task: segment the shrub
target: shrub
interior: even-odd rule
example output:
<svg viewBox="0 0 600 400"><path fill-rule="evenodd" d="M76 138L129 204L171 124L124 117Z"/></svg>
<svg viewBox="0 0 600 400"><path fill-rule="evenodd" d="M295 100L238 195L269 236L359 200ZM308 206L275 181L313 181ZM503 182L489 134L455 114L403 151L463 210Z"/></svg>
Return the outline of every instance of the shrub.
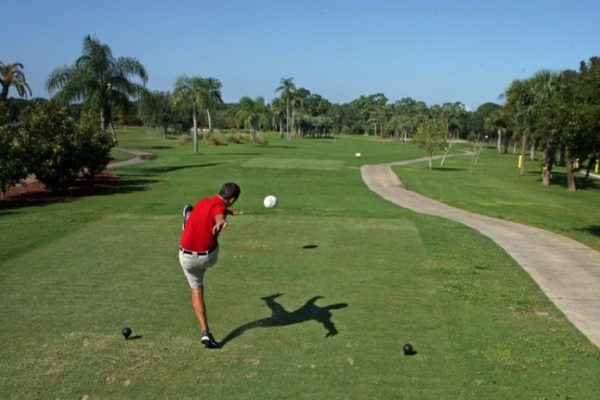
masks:
<svg viewBox="0 0 600 400"><path fill-rule="evenodd" d="M24 160L25 158L16 140L17 131L17 126L13 124L8 124L8 113L1 101L0 104L0 191L3 197L10 187L14 186L27 176Z"/></svg>
<svg viewBox="0 0 600 400"><path fill-rule="evenodd" d="M261 134L257 134L256 136L256 140L255 140L257 144L264 145L268 144L268 140L265 136Z"/></svg>
<svg viewBox="0 0 600 400"><path fill-rule="evenodd" d="M180 134L178 137L177 141L180 145L184 145L186 144L188 139L188 135L184 134Z"/></svg>
<svg viewBox="0 0 600 400"><path fill-rule="evenodd" d="M35 104L27 118L20 125L18 139L23 151L27 156L25 163L29 173L35 174L36 178L50 190L56 192L66 190L74 180L77 173L81 167L79 160L81 156L76 147L77 139L77 125L73 119L69 117L66 109L53 102Z"/></svg>
<svg viewBox="0 0 600 400"><path fill-rule="evenodd" d="M217 145L215 146L227 145L226 140L223 134L219 133L211 133L213 134L204 135L204 141L208 144Z"/></svg>
<svg viewBox="0 0 600 400"><path fill-rule="evenodd" d="M241 144L248 140L248 136L242 132L235 132L233 133L232 133L227 136L227 140L231 143Z"/></svg>
<svg viewBox="0 0 600 400"><path fill-rule="evenodd" d="M113 142L111 137L107 132L103 132L97 125L91 114L85 114L82 118L78 125L76 146L79 156L80 167L89 178L93 182L96 175L105 169L110 160L110 150L113 146Z"/></svg>

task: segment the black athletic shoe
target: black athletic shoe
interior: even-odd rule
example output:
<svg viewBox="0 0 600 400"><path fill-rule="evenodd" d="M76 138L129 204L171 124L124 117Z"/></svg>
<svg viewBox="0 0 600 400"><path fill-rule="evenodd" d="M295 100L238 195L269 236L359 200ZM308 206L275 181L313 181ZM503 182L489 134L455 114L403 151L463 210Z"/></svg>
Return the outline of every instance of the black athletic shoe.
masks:
<svg viewBox="0 0 600 400"><path fill-rule="evenodd" d="M186 223L193 209L193 206L191 205L185 205L183 209L183 219L182 230L184 230L185 226Z"/></svg>
<svg viewBox="0 0 600 400"><path fill-rule="evenodd" d="M215 349L220 347L218 342L216 342L216 341L212 335L211 332L205 331L203 331L202 334L201 341L203 345L207 348Z"/></svg>

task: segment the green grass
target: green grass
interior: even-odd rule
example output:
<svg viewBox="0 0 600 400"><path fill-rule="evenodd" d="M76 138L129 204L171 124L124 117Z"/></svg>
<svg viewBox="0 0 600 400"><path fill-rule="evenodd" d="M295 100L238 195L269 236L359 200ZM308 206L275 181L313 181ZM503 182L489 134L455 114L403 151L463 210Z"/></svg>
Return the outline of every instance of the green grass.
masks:
<svg viewBox="0 0 600 400"><path fill-rule="evenodd" d="M408 212L371 193L360 179L359 161L373 163L420 157L423 152L403 144L361 137L284 141L271 134L268 145L201 146L201 155L190 154L191 147L138 130L119 131L121 146L151 151L158 156L151 162L117 170L123 181L119 191L46 206L0 211L0 227L3 233L0 249L0 341L0 397L9 399L88 398L130 399L134 398L379 399L397 398L420 399L594 398L599 391L600 352L566 321L519 266L489 239L454 222ZM185 279L176 260L182 205L214 192L229 179L242 185L242 195L235 208L246 211L248 215L233 218L222 236L220 261L206 276L209 320L217 339L231 338L220 351L202 349ZM283 292L276 300L287 312L275 319L262 297ZM270 211L261 207L266 193L279 197L279 207ZM119 332L124 325L131 326L138 340L124 341ZM402 356L402 344L411 341L418 353L411 357ZM327 338L328 329L327 320L334 324L339 334Z"/></svg>
<svg viewBox="0 0 600 400"><path fill-rule="evenodd" d="M123 151L118 148L112 148L110 154L110 158L111 162L115 162L124 161L135 157L132 155Z"/></svg>
<svg viewBox="0 0 600 400"><path fill-rule="evenodd" d="M493 149L488 149L481 154L477 165L471 170L472 157L455 157L447 159L443 168L439 168L439 161L433 165L438 166L429 172L426 163L393 168L401 180L412 190L457 207L478 213L523 223L556 232L579 241L595 249L600 251L600 180L592 178L584 179L582 174L577 176L577 192L567 192L564 168L556 167L553 173L554 183L548 187L541 186L540 161L526 161L526 175L519 176L517 166L517 156L510 154L499 154Z"/></svg>

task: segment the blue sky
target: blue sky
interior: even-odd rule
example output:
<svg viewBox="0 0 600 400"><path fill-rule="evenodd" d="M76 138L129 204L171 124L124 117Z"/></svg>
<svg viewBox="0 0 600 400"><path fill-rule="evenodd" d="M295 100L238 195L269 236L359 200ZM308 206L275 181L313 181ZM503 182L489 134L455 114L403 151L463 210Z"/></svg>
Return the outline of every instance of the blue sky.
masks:
<svg viewBox="0 0 600 400"><path fill-rule="evenodd" d="M48 76L56 67L72 64L81 53L82 38L89 33L111 47L114 56L135 57L143 63L149 74L148 89L171 91L176 77L183 74L218 78L223 84L222 95L226 102L237 102L241 96L262 96L270 102L282 77L293 77L297 87L303 87L335 103L345 103L364 95L384 93L391 102L406 97L424 101L429 105L460 101L473 110L485 102L500 102L499 96L513 80L529 77L541 69L576 69L581 61L600 54L600 2L589 0L528 0L478 1L456 0L386 1L376 0L266 1L256 0L220 1L186 0L158 1L21 0L6 2L2 7L3 20L0 37L0 60L6 63L18 61L24 64L26 77L35 97L49 97L44 87Z"/></svg>

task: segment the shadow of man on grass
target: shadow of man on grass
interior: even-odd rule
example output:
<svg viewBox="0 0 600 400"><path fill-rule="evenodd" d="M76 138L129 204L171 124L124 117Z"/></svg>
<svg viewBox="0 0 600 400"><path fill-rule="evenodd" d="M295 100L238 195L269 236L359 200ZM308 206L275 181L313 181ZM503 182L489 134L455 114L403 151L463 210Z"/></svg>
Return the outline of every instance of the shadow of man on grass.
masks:
<svg viewBox="0 0 600 400"><path fill-rule="evenodd" d="M335 336L338 332L334 324L331 319L332 315L331 310L344 308L349 305L346 303L340 303L322 307L317 306L314 302L324 297L320 296L316 296L310 299L302 306L298 309L292 312L286 311L283 306L275 301L276 298L282 295L282 293L277 293L262 298L270 309L272 313L270 317L261 319L241 325L228 334L219 345L223 347L229 342L243 334L246 330L257 328L286 326L313 320L322 324L327 331L326 337Z"/></svg>

